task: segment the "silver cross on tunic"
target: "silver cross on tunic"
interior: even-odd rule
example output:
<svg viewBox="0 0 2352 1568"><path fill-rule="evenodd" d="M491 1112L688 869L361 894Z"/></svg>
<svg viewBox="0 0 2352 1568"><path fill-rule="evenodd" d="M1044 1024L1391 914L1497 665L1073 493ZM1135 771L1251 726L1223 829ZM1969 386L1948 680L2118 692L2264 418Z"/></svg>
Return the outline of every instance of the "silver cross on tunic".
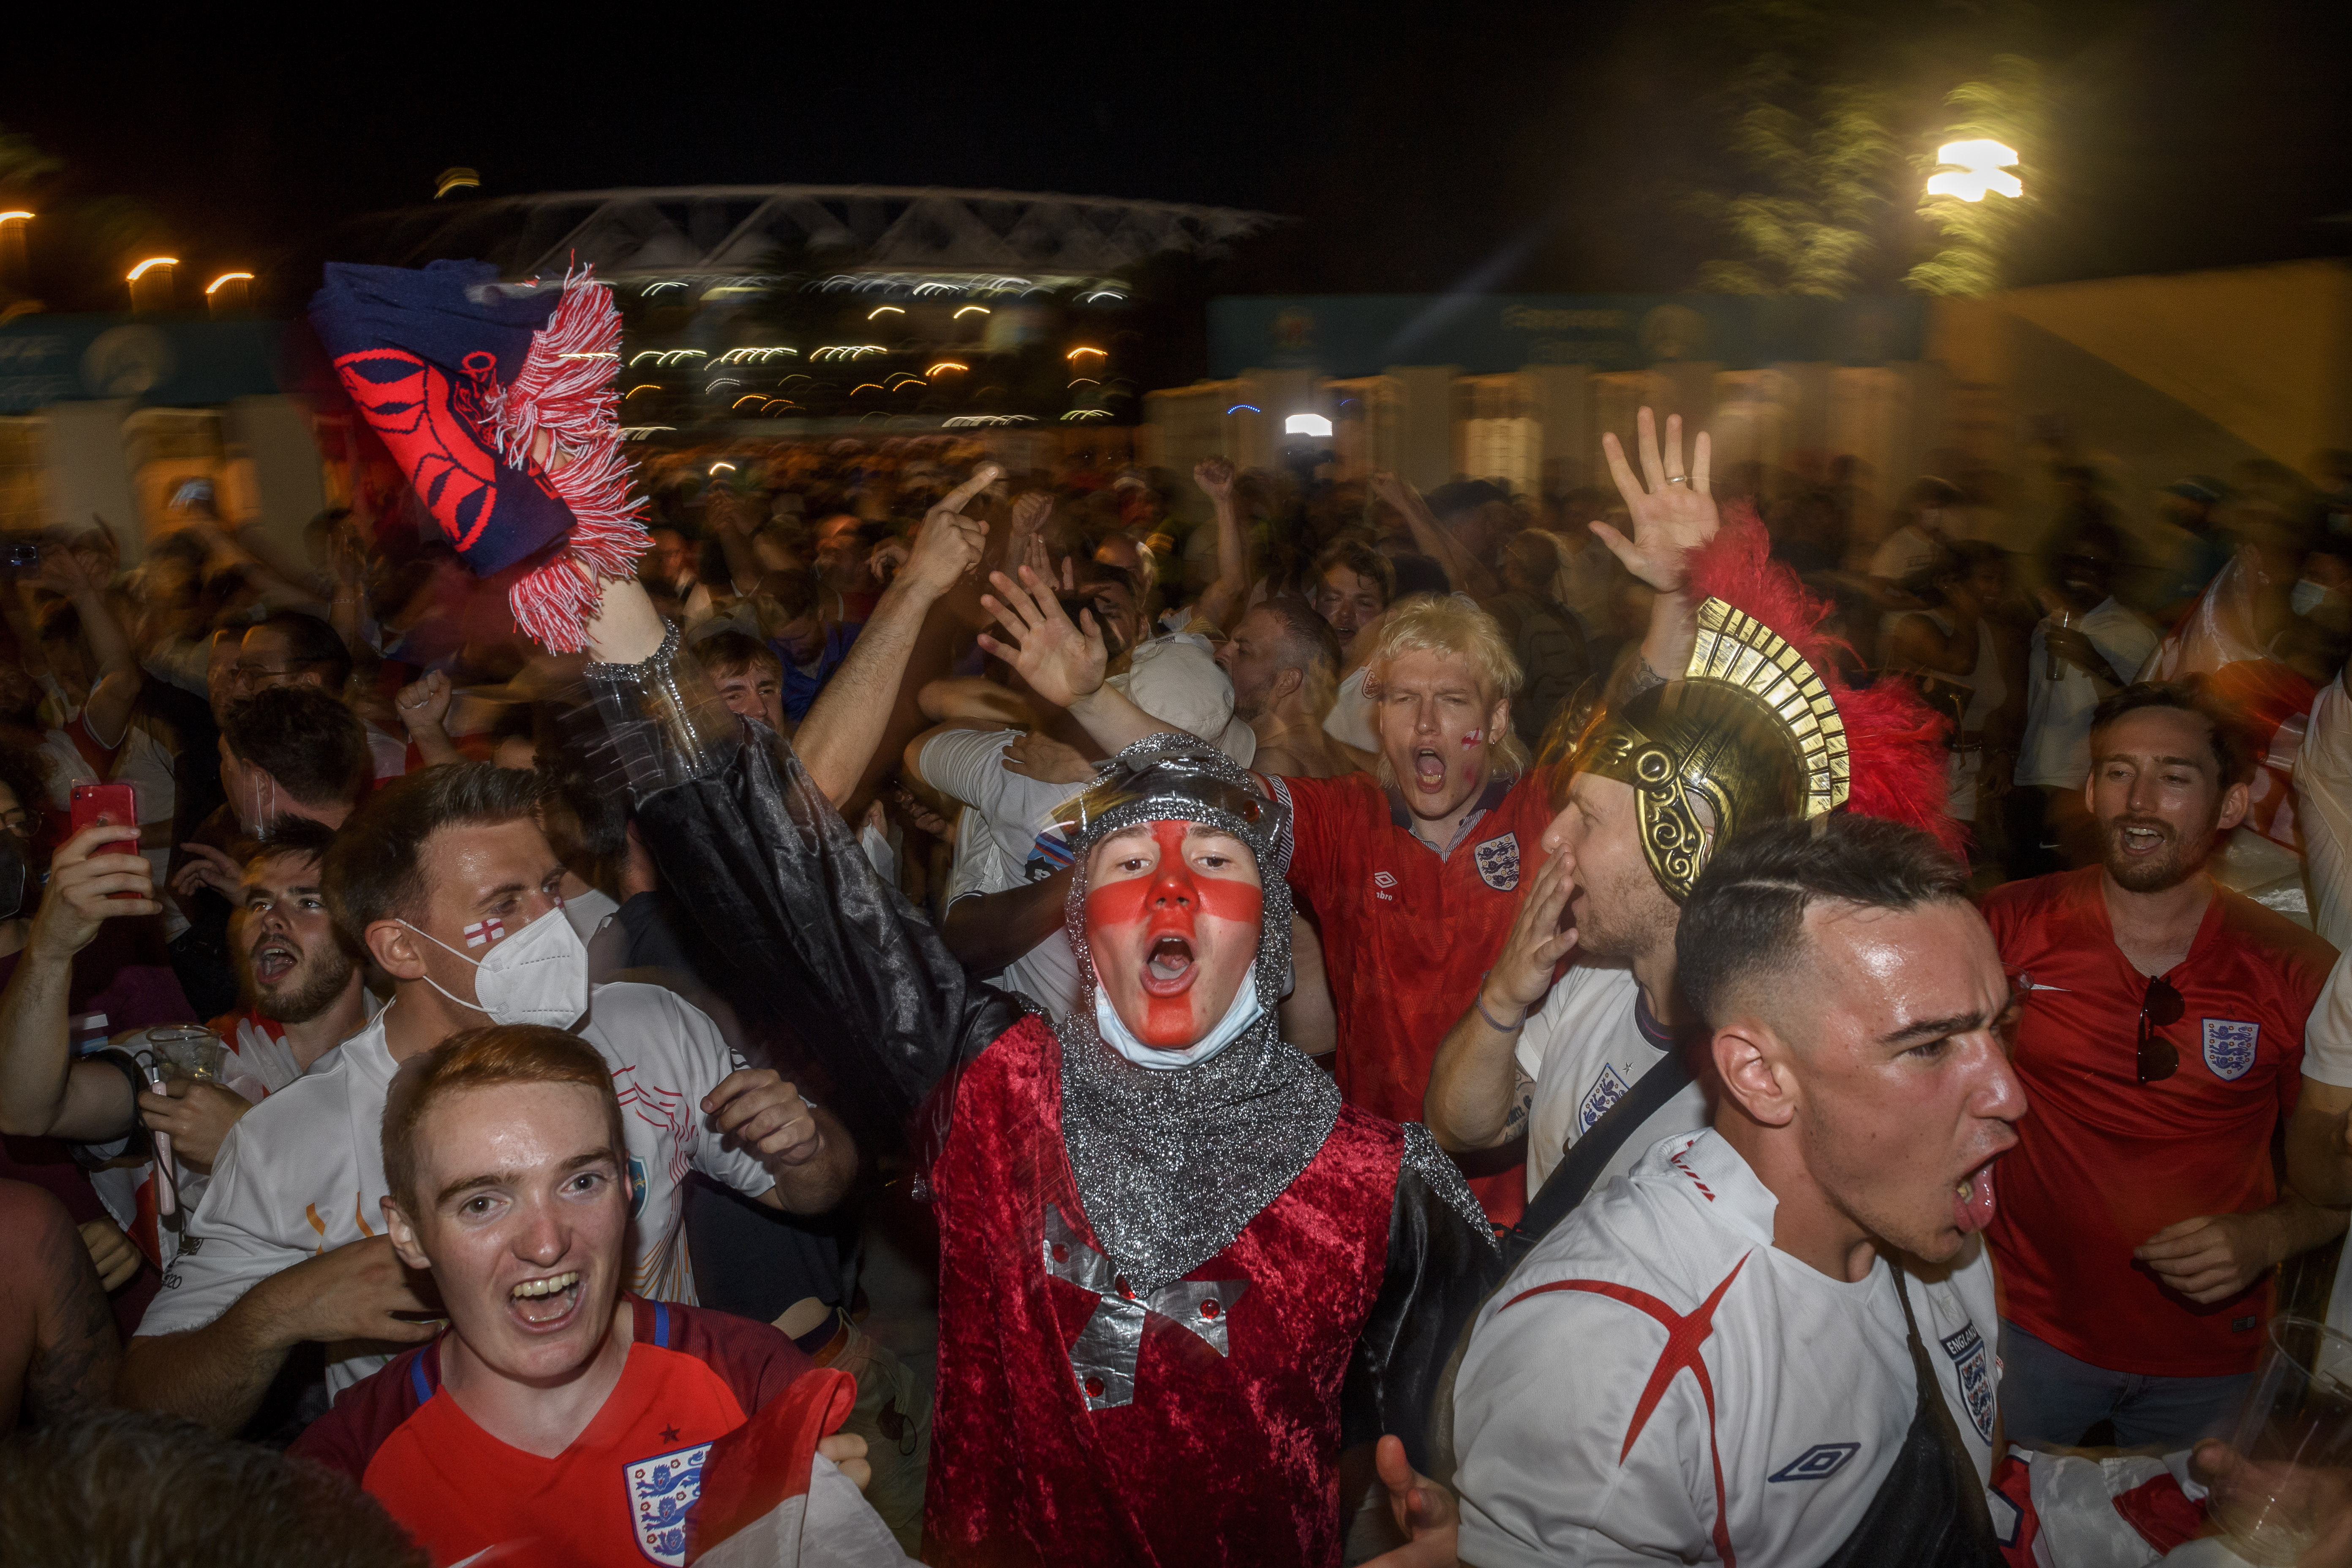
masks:
<svg viewBox="0 0 2352 1568"><path fill-rule="evenodd" d="M1078 1286L1097 1296L1097 1304L1069 1352L1074 1374L1090 1412L1124 1405L1133 1401L1135 1370L1148 1315L1156 1313L1193 1333L1223 1357L1228 1353L1227 1318L1248 1287L1248 1280L1196 1281L1181 1279L1139 1296L1103 1255L1080 1239L1055 1205L1045 1209L1043 1255L1047 1273Z"/></svg>

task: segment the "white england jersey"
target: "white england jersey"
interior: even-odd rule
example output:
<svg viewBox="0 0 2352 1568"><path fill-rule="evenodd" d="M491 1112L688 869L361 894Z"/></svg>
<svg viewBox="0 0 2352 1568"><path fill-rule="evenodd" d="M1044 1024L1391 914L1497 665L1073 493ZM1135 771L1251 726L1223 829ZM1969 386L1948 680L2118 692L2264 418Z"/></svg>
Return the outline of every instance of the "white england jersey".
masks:
<svg viewBox="0 0 2352 1568"><path fill-rule="evenodd" d="M1517 1065L1536 1084L1529 1119L1526 1180L1530 1200L1572 1145L1665 1054L1669 1043L1653 1039L1641 1023L1640 987L1627 964L1580 960L1557 980L1524 1024L1515 1051ZM1697 1131L1707 1124L1709 1113L1705 1089L1696 1082L1686 1085L1625 1139L1595 1182L1593 1191L1632 1168L1652 1144L1670 1134Z"/></svg>
<svg viewBox="0 0 2352 1568"><path fill-rule="evenodd" d="M386 1092L394 1070L381 1014L369 1026L240 1118L220 1147L212 1180L192 1218L173 1271L141 1321L141 1336L199 1329L217 1318L257 1282L312 1256L383 1233L381 1131ZM576 1031L610 1062L622 1109L636 1251L628 1288L647 1298L696 1302L683 1226L683 1184L694 1169L751 1195L765 1194L774 1181L755 1158L724 1143L700 1108L700 1100L741 1064L706 1016L660 986L615 983L593 988L588 1021ZM328 1346L327 1382L334 1396L391 1359L373 1341Z"/></svg>
<svg viewBox="0 0 2352 1568"><path fill-rule="evenodd" d="M1461 1557L1484 1568L1576 1564L1723 1562L1798 1568L1827 1559L1857 1526L1893 1464L1916 1412L1916 1379L1889 1263L1882 1258L1859 1283L1833 1279L1771 1246L1775 1199L1727 1142L1707 1131L1664 1139L1553 1231L1481 1310L1456 1383L1454 1417L1462 1500ZM1998 1379L1992 1268L1975 1238L1948 1268L1906 1280L1926 1352L1980 1479L1990 1476Z"/></svg>

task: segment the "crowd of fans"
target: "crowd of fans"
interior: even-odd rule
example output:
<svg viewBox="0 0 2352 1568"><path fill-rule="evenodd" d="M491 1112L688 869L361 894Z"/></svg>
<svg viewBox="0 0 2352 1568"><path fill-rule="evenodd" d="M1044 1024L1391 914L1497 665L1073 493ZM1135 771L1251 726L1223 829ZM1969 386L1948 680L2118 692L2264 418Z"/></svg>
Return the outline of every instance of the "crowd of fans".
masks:
<svg viewBox="0 0 2352 1568"><path fill-rule="evenodd" d="M106 526L54 528L0 596L0 1414L72 1431L88 1465L248 1491L271 1529L340 1540L385 1523L341 1495L251 1466L183 1475L196 1429L284 1447L439 1310L403 1273L450 1241L315 1204L271 1247L227 1257L187 1227L199 1204L262 1205L300 1152L242 1150L232 1193L213 1194L215 1162L247 1109L271 1094L315 1094L321 1138L351 1140L315 1068L341 1046L479 1024L433 976L550 907L588 944L593 978L655 979L683 1005L592 1026L671 1060L706 1113L629 1171L637 1220L622 1268L636 1291L775 1323L807 1354L854 1376L868 1499L908 1551L918 1549L931 1399L921 1376L861 1325L856 1210L877 1177L770 1125L823 1031L765 1016L695 935L691 901L567 745L560 696L582 663L535 650L412 508L362 479L359 504L312 520L298 552L192 482L131 566ZM1323 1061L1351 1104L1433 1131L1499 1229L1634 1074L1613 1038L1662 1037L1690 1013L1675 988L1675 909L1600 825L1570 829L1556 763L1601 696L1643 666L1654 581L1616 495L1244 471L1211 458L1187 475L1076 461L1004 478L962 509L988 527L982 565L900 626L887 596L918 562L917 529L985 454L946 437L656 453L640 464L652 534L639 575L732 710L792 739L864 635L907 639L896 687L856 696L889 713L872 755L803 757L878 870L931 918L956 960L1060 1019L1081 994L1065 916L1075 867L1049 826L1105 753L1082 713L1024 679L1004 636L1003 571L1105 641L1109 689L1266 777L1294 811L1292 970L1282 1037ZM2178 1446L2226 1426L2286 1296L2323 1316L2351 1193L2352 1001L2326 988L2351 925L2352 457L2183 478L2150 499L2118 494L2074 454L2047 452L2024 488L1978 471L1913 480L1880 516L1854 462L1717 475L1716 497L1760 519L1775 558L1833 604L1848 682L1907 681L1949 722L1947 814L1967 826L1971 884L2028 1001L2015 1061L2035 1108L2001 1176L2002 1405L2011 1438ZM91 820L77 792L130 784L136 821ZM2134 1084L2082 1068L2084 1044L2137 1053ZM1554 984L1575 942L1626 980ZM68 1562L70 1537L28 1515L23 1537Z"/></svg>

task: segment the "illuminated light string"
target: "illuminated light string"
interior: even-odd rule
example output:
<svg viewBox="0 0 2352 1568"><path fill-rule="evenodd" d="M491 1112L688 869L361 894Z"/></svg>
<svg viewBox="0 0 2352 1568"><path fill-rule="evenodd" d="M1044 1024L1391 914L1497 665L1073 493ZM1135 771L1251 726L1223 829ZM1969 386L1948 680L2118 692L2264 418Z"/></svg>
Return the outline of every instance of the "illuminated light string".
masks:
<svg viewBox="0 0 2352 1568"><path fill-rule="evenodd" d="M1063 421L1095 418L1107 418L1111 416L1111 410L1097 408L1071 410L1061 416Z"/></svg>
<svg viewBox="0 0 2352 1568"><path fill-rule="evenodd" d="M142 260L127 274L126 281L135 282L151 270L158 267L176 267L179 263L176 258L158 256Z"/></svg>
<svg viewBox="0 0 2352 1568"><path fill-rule="evenodd" d="M1244 404L1238 404L1229 407L1225 412L1228 416L1244 410L1254 413L1263 413L1263 410L1255 405Z"/></svg>
<svg viewBox="0 0 2352 1568"><path fill-rule="evenodd" d="M720 377L711 380L706 386L706 391L714 391L724 385L740 386L744 384L739 378Z"/></svg>
<svg viewBox="0 0 2352 1568"><path fill-rule="evenodd" d="M959 319L970 313L992 314L990 308L975 304L964 306L953 313L953 319Z"/></svg>
<svg viewBox="0 0 2352 1568"><path fill-rule="evenodd" d="M737 465L731 462L722 460L712 463L708 471L709 477L715 477L719 470L724 469L732 472L737 470Z"/></svg>
<svg viewBox="0 0 2352 1568"><path fill-rule="evenodd" d="M631 389L624 395L623 403L642 392L660 389L662 384L642 384Z"/></svg>
<svg viewBox="0 0 2352 1568"><path fill-rule="evenodd" d="M1082 355L1088 354L1099 355L1108 358L1107 351L1095 347L1080 346L1069 350L1066 354L1066 359L1074 360Z"/></svg>
<svg viewBox="0 0 2352 1568"><path fill-rule="evenodd" d="M959 362L946 361L933 364L924 373L928 376L935 376L944 371L951 370L961 372L968 372L970 367Z"/></svg>
<svg viewBox="0 0 2352 1568"><path fill-rule="evenodd" d="M871 321L885 313L904 314L904 308L889 305L885 305L877 308L868 313L867 321Z"/></svg>
<svg viewBox="0 0 2352 1568"><path fill-rule="evenodd" d="M1086 384L1101 385L1100 382L1095 378L1078 377L1066 384L1066 387L1074 387L1080 384Z"/></svg>
<svg viewBox="0 0 2352 1568"><path fill-rule="evenodd" d="M33 212L26 210L0 211L0 224L14 221L31 221L36 216Z"/></svg>
<svg viewBox="0 0 2352 1568"><path fill-rule="evenodd" d="M204 291L208 298L226 284L236 280L253 281L256 275L246 271L233 271L223 274L212 281ZM0 221L5 221L7 217L18 215L0 215Z"/></svg>

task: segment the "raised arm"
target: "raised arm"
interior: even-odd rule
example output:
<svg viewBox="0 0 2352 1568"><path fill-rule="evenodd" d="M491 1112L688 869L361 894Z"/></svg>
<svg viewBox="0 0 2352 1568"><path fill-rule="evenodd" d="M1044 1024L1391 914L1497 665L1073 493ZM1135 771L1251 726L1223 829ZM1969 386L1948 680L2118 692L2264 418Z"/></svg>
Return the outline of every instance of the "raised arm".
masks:
<svg viewBox="0 0 2352 1568"><path fill-rule="evenodd" d="M68 1009L74 956L94 938L105 918L155 913L162 907L152 897L152 870L145 858L131 852L100 852L115 841L137 842L138 826L125 823L86 828L61 847L16 968L0 996L0 1132L96 1143L120 1138L135 1126L136 1110L131 1087L119 1071L101 1063L76 1063L70 1055ZM134 898L112 900L114 892L131 892Z"/></svg>
<svg viewBox="0 0 2352 1568"><path fill-rule="evenodd" d="M1196 604L1195 614L1229 631L1238 618L1237 614L1251 581L1246 547L1234 496L1234 473L1232 464L1221 456L1207 458L1195 466L1194 480L1211 499L1214 518L1219 574Z"/></svg>
<svg viewBox="0 0 2352 1568"><path fill-rule="evenodd" d="M837 808L856 790L888 725L908 659L932 605L980 560L988 525L963 514L963 508L1002 475L994 465L984 465L966 483L950 494L927 515L908 565L896 574L850 652L809 711L793 738L793 745L811 775Z"/></svg>
<svg viewBox="0 0 2352 1568"><path fill-rule="evenodd" d="M92 738L102 745L120 745L144 678L130 641L105 595L103 583L92 577L69 550L44 550L39 569L41 584L68 598L74 605L96 663L95 679L83 708L82 719Z"/></svg>
<svg viewBox="0 0 2352 1568"><path fill-rule="evenodd" d="M1372 487L1376 495L1402 516L1422 552L1442 562L1454 587L1482 601L1501 592L1503 587L1491 570L1468 552L1435 520L1418 491L1396 474L1384 472L1373 476Z"/></svg>
<svg viewBox="0 0 2352 1568"><path fill-rule="evenodd" d="M1638 413L1637 432L1643 477L1636 479L1613 432L1603 435L1602 447L1612 476L1627 505L1635 533L1630 540L1612 525L1596 520L1589 526L1631 574L1654 590L1653 613L1633 678L1637 688L1676 677L1686 666L1696 640L1696 610L1685 593L1686 552L1712 541L1719 526L1719 512L1710 492L1710 440L1704 431L1696 436L1686 470L1682 453L1682 423L1678 415L1667 419L1665 450L1660 450L1653 411L1643 406Z"/></svg>
<svg viewBox="0 0 2352 1568"><path fill-rule="evenodd" d="M1540 1003L1551 984L1557 964L1576 943L1575 930L1561 931L1559 922L1574 887L1560 858L1547 858L1526 889L1515 924L1475 999L1440 1042L1424 1100L1423 1119L1441 1146L1452 1153L1499 1146L1526 1132L1533 1083L1517 1066L1516 1050L1528 1012Z"/></svg>
<svg viewBox="0 0 2352 1568"><path fill-rule="evenodd" d="M1150 734L1184 732L1150 716L1103 679L1108 659L1104 641L1090 611L1082 610L1079 622L1074 625L1044 579L1029 566L1022 567L1019 581L1001 572L990 574L998 595L983 595L982 604L997 619L1004 637L981 636L979 646L1005 661L1043 700L1066 710L1108 755Z"/></svg>

